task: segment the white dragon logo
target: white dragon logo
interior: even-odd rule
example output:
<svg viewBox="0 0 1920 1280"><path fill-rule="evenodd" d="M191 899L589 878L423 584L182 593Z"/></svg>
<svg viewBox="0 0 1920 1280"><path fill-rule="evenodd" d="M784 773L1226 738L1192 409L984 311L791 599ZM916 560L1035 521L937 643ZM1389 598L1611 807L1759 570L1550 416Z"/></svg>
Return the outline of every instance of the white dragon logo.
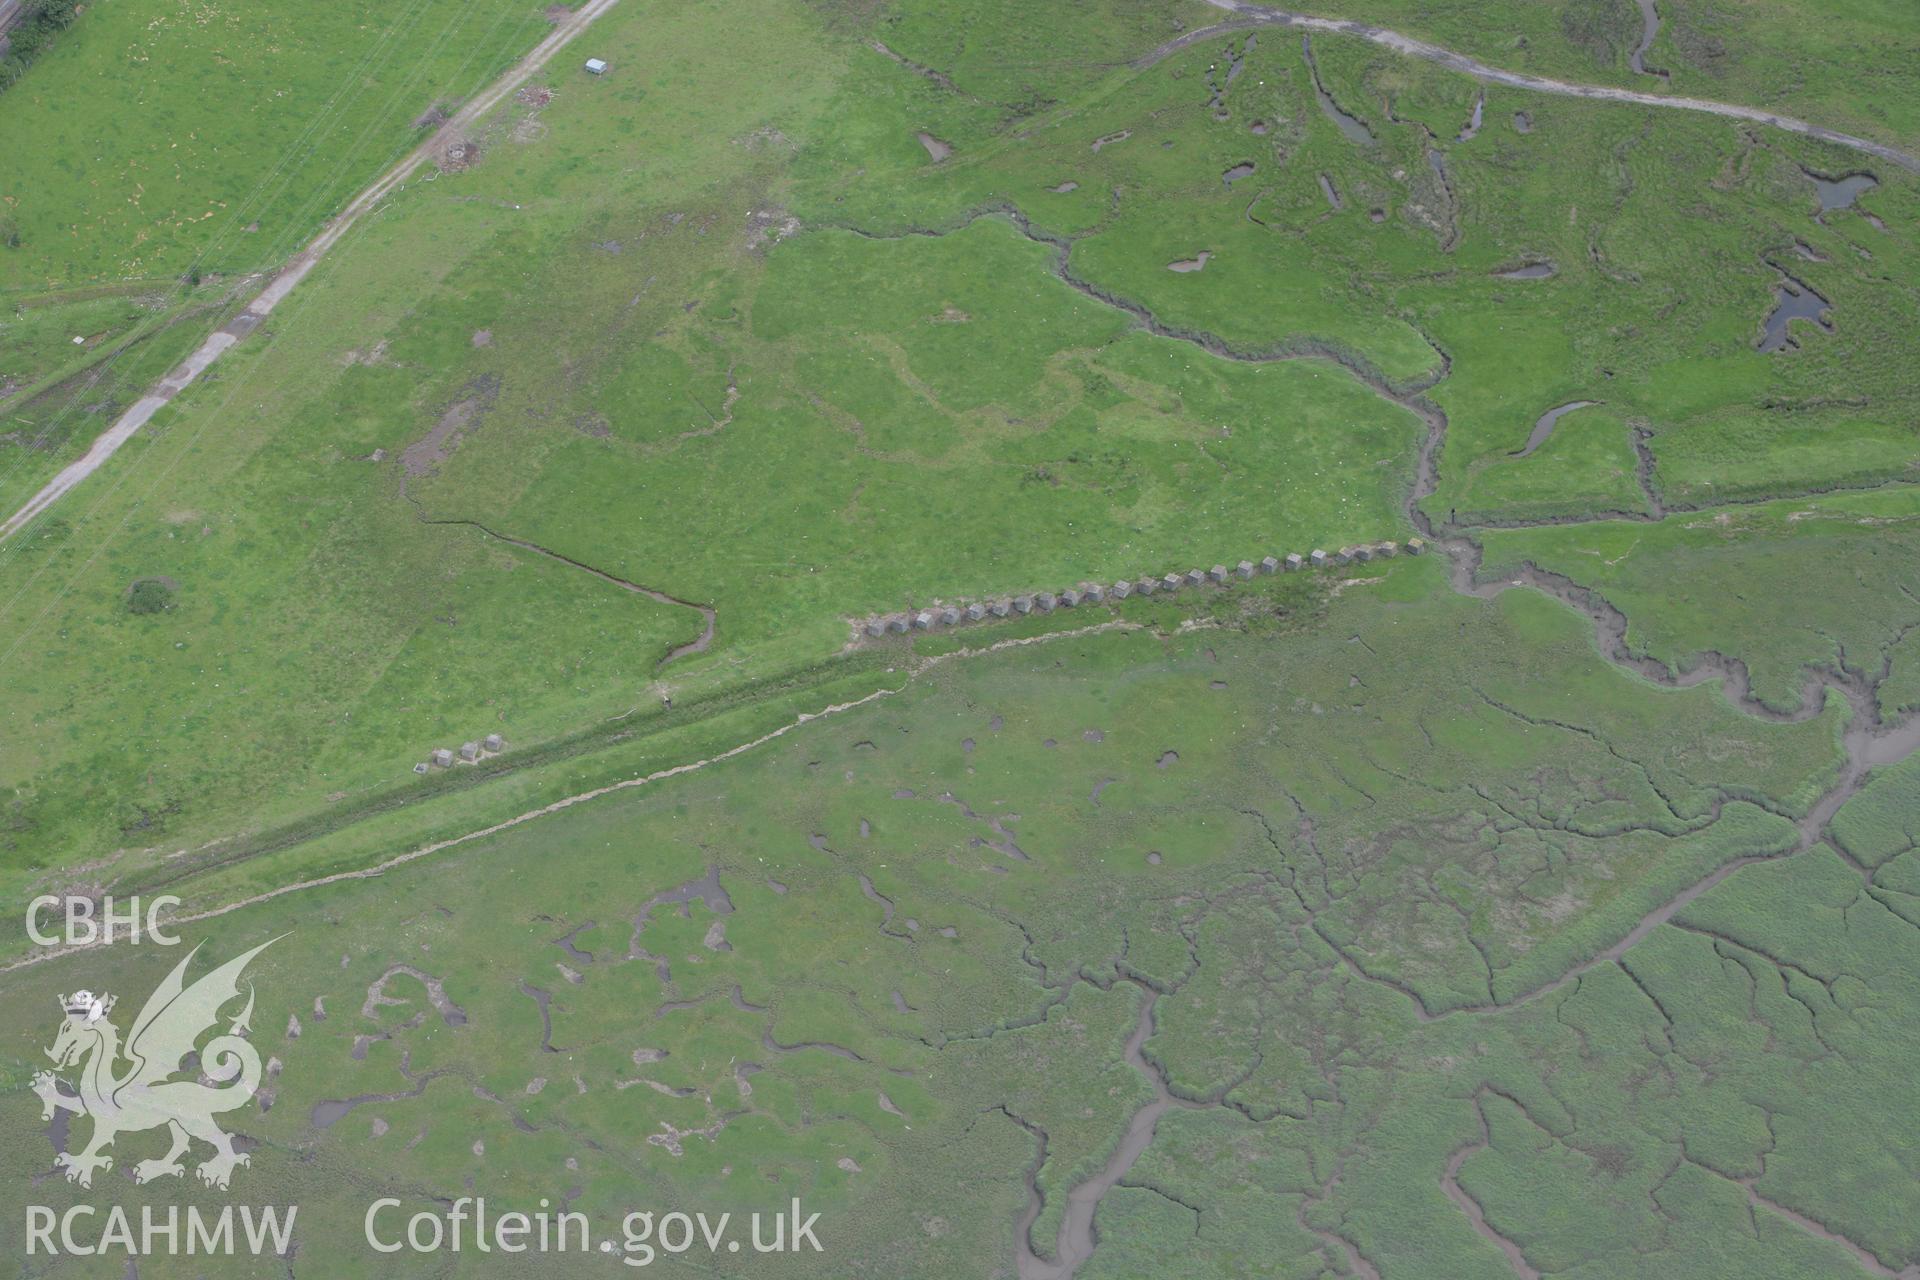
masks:
<svg viewBox="0 0 1920 1280"><path fill-rule="evenodd" d="M43 1102L42 1120L52 1120L56 1109L87 1115L94 1123L85 1151L60 1153L56 1161L68 1180L87 1188L97 1170L112 1169L113 1159L103 1151L121 1134L167 1126L173 1145L163 1158L139 1161L134 1170L137 1183L185 1172L181 1161L193 1138L212 1145L216 1154L196 1166L197 1177L209 1186L225 1189L236 1166L250 1163L212 1118L249 1102L261 1082L261 1059L245 1038L255 999L249 984L246 1006L224 1034L212 1038L199 1053L201 1078L226 1087L212 1087L198 1080L170 1080L192 1068L182 1065L203 1032L217 1023L221 1006L238 997L241 971L276 938L240 955L186 988L182 978L198 947L184 957L146 1001L122 1044L119 1030L109 1018L116 997L83 990L59 998L65 1017L49 1055L58 1070L83 1063L73 1093L62 1091L67 1082L50 1071L37 1072L32 1086Z"/></svg>

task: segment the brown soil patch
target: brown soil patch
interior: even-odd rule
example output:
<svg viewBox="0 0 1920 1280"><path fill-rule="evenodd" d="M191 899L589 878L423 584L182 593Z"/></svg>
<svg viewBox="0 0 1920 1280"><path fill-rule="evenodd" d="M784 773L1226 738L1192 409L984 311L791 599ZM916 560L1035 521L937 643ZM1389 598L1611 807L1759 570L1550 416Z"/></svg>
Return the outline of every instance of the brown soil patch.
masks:
<svg viewBox="0 0 1920 1280"><path fill-rule="evenodd" d="M426 435L406 447L401 454L401 461L407 475L413 477L431 474L455 451L466 434L478 426L497 399L500 385L496 375L484 375L464 387L462 397L447 408Z"/></svg>
<svg viewBox="0 0 1920 1280"><path fill-rule="evenodd" d="M439 150L435 157L436 165L442 173L457 173L470 168L480 157L482 149L477 139L462 137L450 139Z"/></svg>
<svg viewBox="0 0 1920 1280"><path fill-rule="evenodd" d="M776 207L771 209L750 211L747 220L747 236L746 245L749 250L756 250L790 237L800 229L801 223L783 208Z"/></svg>

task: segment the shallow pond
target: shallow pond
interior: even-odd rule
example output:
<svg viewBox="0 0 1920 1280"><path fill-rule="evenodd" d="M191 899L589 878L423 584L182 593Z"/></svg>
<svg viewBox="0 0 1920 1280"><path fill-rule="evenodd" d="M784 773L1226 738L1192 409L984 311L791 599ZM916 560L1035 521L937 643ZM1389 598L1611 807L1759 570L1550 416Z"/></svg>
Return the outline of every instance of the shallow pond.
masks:
<svg viewBox="0 0 1920 1280"><path fill-rule="evenodd" d="M1818 194L1821 212L1852 207L1860 194L1878 185L1877 180L1873 175L1865 173L1849 174L1837 179L1830 179L1806 170L1802 171L1814 185Z"/></svg>
<svg viewBox="0 0 1920 1280"><path fill-rule="evenodd" d="M1797 345L1790 333L1790 322L1796 319L1811 320L1826 332L1833 332L1833 325L1825 318L1832 304L1809 288L1790 278L1784 278L1774 289L1775 305L1764 321L1763 335L1758 345L1760 352L1773 352Z"/></svg>
<svg viewBox="0 0 1920 1280"><path fill-rule="evenodd" d="M1523 448L1513 452L1512 456L1523 458L1532 454L1549 439L1561 418L1570 413L1600 403L1595 401L1579 400L1561 405L1549 410L1538 418Z"/></svg>
<svg viewBox="0 0 1920 1280"><path fill-rule="evenodd" d="M1484 91L1477 97L1468 122L1457 135L1455 140L1462 143L1471 140L1482 128L1485 103Z"/></svg>
<svg viewBox="0 0 1920 1280"><path fill-rule="evenodd" d="M1322 110L1349 140L1359 145L1374 146L1375 139L1367 125L1341 108L1323 86L1318 75L1317 66L1313 60L1310 36L1303 36L1303 52L1309 67L1317 100Z"/></svg>
<svg viewBox="0 0 1920 1280"><path fill-rule="evenodd" d="M1668 72L1655 68L1649 68L1645 63L1644 59L1659 30L1660 20L1653 0L1637 0L1642 19L1643 31L1638 45L1629 55L1629 67L1636 73L1650 75L1663 79L1668 79Z"/></svg>

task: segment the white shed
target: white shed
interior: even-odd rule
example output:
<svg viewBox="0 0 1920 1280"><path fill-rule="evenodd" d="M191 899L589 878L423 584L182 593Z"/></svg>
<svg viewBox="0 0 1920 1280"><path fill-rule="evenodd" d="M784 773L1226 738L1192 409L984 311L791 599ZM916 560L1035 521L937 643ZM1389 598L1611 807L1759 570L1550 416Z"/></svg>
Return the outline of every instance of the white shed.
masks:
<svg viewBox="0 0 1920 1280"><path fill-rule="evenodd" d="M585 61L585 70L589 73L595 75L603 75L608 69L608 63L598 58L593 58Z"/></svg>

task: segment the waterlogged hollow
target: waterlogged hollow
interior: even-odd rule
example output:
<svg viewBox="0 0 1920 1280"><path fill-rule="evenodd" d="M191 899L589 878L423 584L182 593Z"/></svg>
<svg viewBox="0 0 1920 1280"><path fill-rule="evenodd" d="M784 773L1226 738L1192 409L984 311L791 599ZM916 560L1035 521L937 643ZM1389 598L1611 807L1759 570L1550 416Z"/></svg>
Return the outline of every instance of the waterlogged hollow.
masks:
<svg viewBox="0 0 1920 1280"><path fill-rule="evenodd" d="M1463 143L1470 140L1480 131L1483 121L1485 102L1485 95L1483 91L1476 99L1468 122L1456 136L1456 142Z"/></svg>
<svg viewBox="0 0 1920 1280"><path fill-rule="evenodd" d="M1669 73L1661 69L1648 67L1644 59L1658 33L1660 19L1653 0L1637 0L1642 19L1643 31L1637 47L1629 53L1629 66L1636 73L1650 75L1664 80L1669 78Z"/></svg>
<svg viewBox="0 0 1920 1280"><path fill-rule="evenodd" d="M1310 36L1302 35L1303 52L1309 68L1317 100L1323 113L1335 123L1345 137L1358 145L1372 147L1375 142L1374 136L1366 124L1340 107L1325 88L1318 75L1317 66L1313 59Z"/></svg>
<svg viewBox="0 0 1920 1280"><path fill-rule="evenodd" d="M1538 418L1523 448L1513 452L1511 456L1523 458L1531 455L1550 438L1560 419L1568 414L1599 403L1594 401L1578 400L1552 408Z"/></svg>
<svg viewBox="0 0 1920 1280"><path fill-rule="evenodd" d="M1810 288L1789 277L1783 277L1774 290L1775 306L1765 319L1758 350L1769 353L1798 345L1790 333L1790 323L1796 319L1811 320L1824 332L1833 333L1833 326L1827 317L1832 305Z"/></svg>
<svg viewBox="0 0 1920 1280"><path fill-rule="evenodd" d="M1818 195L1821 213L1853 207L1859 195L1878 185L1878 180L1871 174L1862 172L1845 175L1836 179L1827 178L1812 171L1802 169L1803 173L1814 185Z"/></svg>

